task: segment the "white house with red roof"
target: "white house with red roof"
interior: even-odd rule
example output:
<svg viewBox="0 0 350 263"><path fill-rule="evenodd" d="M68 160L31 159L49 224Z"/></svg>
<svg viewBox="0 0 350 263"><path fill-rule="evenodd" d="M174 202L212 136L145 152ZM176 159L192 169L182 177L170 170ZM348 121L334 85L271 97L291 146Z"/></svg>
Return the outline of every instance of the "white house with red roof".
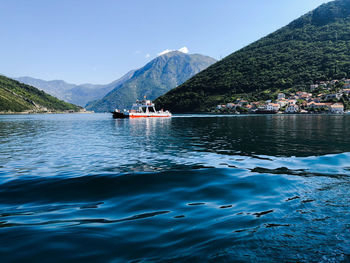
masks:
<svg viewBox="0 0 350 263"><path fill-rule="evenodd" d="M277 103L268 103L266 107L266 110L269 111L273 111L277 112L280 108L280 105Z"/></svg>
<svg viewBox="0 0 350 263"><path fill-rule="evenodd" d="M299 111L299 106L295 104L291 104L287 106L285 110L285 113L298 113Z"/></svg>
<svg viewBox="0 0 350 263"><path fill-rule="evenodd" d="M341 103L336 103L332 105L331 104L330 109L331 113L338 114L343 114L344 112L344 105Z"/></svg>

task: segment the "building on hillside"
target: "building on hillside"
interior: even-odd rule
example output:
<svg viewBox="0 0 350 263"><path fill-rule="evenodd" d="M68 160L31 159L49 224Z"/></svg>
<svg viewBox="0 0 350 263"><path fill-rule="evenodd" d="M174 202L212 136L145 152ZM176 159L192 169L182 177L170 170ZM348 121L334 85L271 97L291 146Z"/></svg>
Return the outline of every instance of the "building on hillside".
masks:
<svg viewBox="0 0 350 263"><path fill-rule="evenodd" d="M237 106L233 103L227 103L226 106L227 108L231 109L236 107Z"/></svg>
<svg viewBox="0 0 350 263"><path fill-rule="evenodd" d="M286 97L284 93L279 93L277 98L278 100L285 99L285 97Z"/></svg>
<svg viewBox="0 0 350 263"><path fill-rule="evenodd" d="M341 93L349 95L350 93L350 89L345 89L341 90Z"/></svg>
<svg viewBox="0 0 350 263"><path fill-rule="evenodd" d="M248 101L244 100L240 100L237 104L242 107L246 105L248 105Z"/></svg>
<svg viewBox="0 0 350 263"><path fill-rule="evenodd" d="M266 109L268 111L272 111L276 112L280 109L280 105L276 103L268 103Z"/></svg>
<svg viewBox="0 0 350 263"><path fill-rule="evenodd" d="M249 111L252 111L253 109L253 105L249 104L243 107Z"/></svg>
<svg viewBox="0 0 350 263"><path fill-rule="evenodd" d="M326 108L330 106L332 104L328 103L324 103L310 102L312 103L307 103L307 108L313 109L317 109Z"/></svg>
<svg viewBox="0 0 350 263"><path fill-rule="evenodd" d="M314 102L319 103L321 102L320 97L316 97L318 98L312 98L308 100L308 103Z"/></svg>
<svg viewBox="0 0 350 263"><path fill-rule="evenodd" d="M296 104L297 102L297 100L295 99L288 99L287 102L289 104Z"/></svg>
<svg viewBox="0 0 350 263"><path fill-rule="evenodd" d="M340 99L342 95L338 93L334 94L327 94L325 98L326 101L334 99L339 100Z"/></svg>
<svg viewBox="0 0 350 263"><path fill-rule="evenodd" d="M307 99L312 97L312 94L310 93L304 92L300 92L300 91L295 94L299 97L297 98L303 99Z"/></svg>
<svg viewBox="0 0 350 263"><path fill-rule="evenodd" d="M262 102L252 102L251 105L253 106L252 109L257 109L261 106L262 106L266 105Z"/></svg>
<svg viewBox="0 0 350 263"><path fill-rule="evenodd" d="M288 103L286 99L280 99L275 102L279 104L281 108L286 106Z"/></svg>
<svg viewBox="0 0 350 263"><path fill-rule="evenodd" d="M307 94L303 94L301 97L301 99L308 99L312 98L312 93L306 93Z"/></svg>
<svg viewBox="0 0 350 263"><path fill-rule="evenodd" d="M350 84L350 79L343 79L342 81L346 84Z"/></svg>
<svg viewBox="0 0 350 263"><path fill-rule="evenodd" d="M295 104L291 104L287 106L285 112L286 113L298 113L299 111L299 106Z"/></svg>
<svg viewBox="0 0 350 263"><path fill-rule="evenodd" d="M332 105L331 104L330 109L331 113L338 114L343 114L344 112L344 105L341 103L336 103Z"/></svg>

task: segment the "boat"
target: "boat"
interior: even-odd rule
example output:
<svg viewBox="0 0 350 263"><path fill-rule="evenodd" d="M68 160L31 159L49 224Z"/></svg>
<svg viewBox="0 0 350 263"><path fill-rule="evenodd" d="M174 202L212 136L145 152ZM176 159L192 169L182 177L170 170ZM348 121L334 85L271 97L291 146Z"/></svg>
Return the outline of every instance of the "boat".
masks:
<svg viewBox="0 0 350 263"><path fill-rule="evenodd" d="M147 100L145 99L141 101L138 100L133 104L131 109L129 110L119 111L121 110L116 109L112 112L114 120L115 119L133 118L158 117L171 117L172 115L168 110L164 111L165 110L156 111L155 106L155 105L151 100Z"/></svg>

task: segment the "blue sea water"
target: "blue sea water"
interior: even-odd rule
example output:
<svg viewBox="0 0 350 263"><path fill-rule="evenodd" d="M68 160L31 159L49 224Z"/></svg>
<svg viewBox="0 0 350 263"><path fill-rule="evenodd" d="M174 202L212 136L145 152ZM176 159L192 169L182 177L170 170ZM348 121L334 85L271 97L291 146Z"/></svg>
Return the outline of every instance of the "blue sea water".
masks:
<svg viewBox="0 0 350 263"><path fill-rule="evenodd" d="M113 120L109 114L64 114L58 115L0 115L0 262L261 262L350 262L350 116L320 115L221 116L199 115L180 115L165 119L133 119Z"/></svg>

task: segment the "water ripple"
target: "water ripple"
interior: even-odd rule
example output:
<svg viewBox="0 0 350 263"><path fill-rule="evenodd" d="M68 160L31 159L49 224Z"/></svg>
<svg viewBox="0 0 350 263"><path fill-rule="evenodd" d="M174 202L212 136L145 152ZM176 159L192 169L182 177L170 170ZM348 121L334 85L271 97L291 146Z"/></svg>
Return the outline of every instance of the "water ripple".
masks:
<svg viewBox="0 0 350 263"><path fill-rule="evenodd" d="M350 126L350 116L176 116L172 119L154 120L114 120L104 114L80 115L61 115L0 116L0 256L3 262L43 261L58 262L90 261L95 262L233 262L345 262L350 260L350 219L349 199L350 185L350 143L347 136Z"/></svg>

